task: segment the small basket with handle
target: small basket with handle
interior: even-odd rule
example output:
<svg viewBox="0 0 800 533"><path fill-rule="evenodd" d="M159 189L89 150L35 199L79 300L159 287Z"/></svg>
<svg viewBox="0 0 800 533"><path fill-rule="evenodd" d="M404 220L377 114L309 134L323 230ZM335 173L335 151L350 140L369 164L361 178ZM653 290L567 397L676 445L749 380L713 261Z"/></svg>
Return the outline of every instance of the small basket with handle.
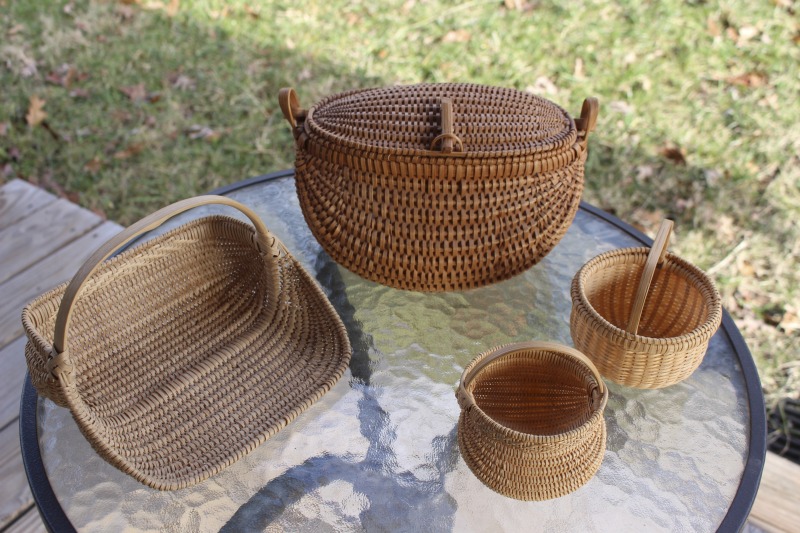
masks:
<svg viewBox="0 0 800 533"><path fill-rule="evenodd" d="M544 500L559 497L574 491L589 481L600 467L604 455L606 442L606 427L603 413L608 400L608 391L598 371L589 359L577 350L551 342L532 341L497 347L478 356L464 369L456 395L461 409L458 425L458 442L461 453L467 465L481 482L500 494L521 500Z"/></svg>
<svg viewBox="0 0 800 533"><path fill-rule="evenodd" d="M701 269L666 250L673 225L671 220L664 220L651 248L632 248L615 250L599 255L588 262L576 273L571 286L572 308L570 327L574 345L592 359L604 377L626 386L649 389L665 387L687 379L701 363L711 338L721 324L722 312L720 296L713 282Z"/></svg>

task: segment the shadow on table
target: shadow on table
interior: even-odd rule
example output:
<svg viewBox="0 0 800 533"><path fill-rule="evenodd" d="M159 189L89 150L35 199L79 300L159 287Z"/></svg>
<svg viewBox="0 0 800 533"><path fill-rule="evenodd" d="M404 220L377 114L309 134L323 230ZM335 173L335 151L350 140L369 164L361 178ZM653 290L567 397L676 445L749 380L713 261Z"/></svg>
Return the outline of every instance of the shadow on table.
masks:
<svg viewBox="0 0 800 533"><path fill-rule="evenodd" d="M457 503L444 489L445 475L455 469L458 458L455 425L449 434L436 437L432 443L436 476L424 481L408 471L398 473L396 457L392 448L396 435L390 424L389 414L379 405L378 389L370 385L372 371L369 356L373 343L372 337L357 327L354 307L349 303L339 268L324 252L320 252L316 264L317 279L329 292L331 301L344 323L351 325L349 333L353 353L350 368L353 377L351 387L363 393L357 404L361 433L369 443L364 459L359 461L348 455L343 456L323 455L310 458L301 464L290 468L280 476L272 480L239 509L221 530L231 532L264 528L285 513L289 507L311 492L337 481L351 484L353 493L362 495L367 501L359 504L358 517L352 516L353 526L371 530L412 531L452 529Z"/></svg>

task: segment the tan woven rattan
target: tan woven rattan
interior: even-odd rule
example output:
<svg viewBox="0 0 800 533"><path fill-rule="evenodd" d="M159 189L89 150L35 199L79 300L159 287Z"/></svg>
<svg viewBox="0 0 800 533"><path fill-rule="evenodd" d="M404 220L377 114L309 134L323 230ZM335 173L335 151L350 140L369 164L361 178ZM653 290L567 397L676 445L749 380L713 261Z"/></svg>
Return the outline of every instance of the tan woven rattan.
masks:
<svg viewBox="0 0 800 533"><path fill-rule="evenodd" d="M689 377L701 363L711 338L719 327L722 317L720 296L712 280L696 266L666 251L672 224L665 220L652 248L636 248L616 250L599 255L584 265L573 279L571 290L572 302L571 333L575 346L590 357L604 377L626 386L649 389L669 386Z"/></svg>
<svg viewBox="0 0 800 533"><path fill-rule="evenodd" d="M352 91L328 97L307 110L301 108L294 90L283 88L278 98L296 140L296 185L302 211L313 234L333 259L365 278L397 288L427 291L461 290L503 280L524 271L545 256L562 238L580 205L588 134L595 126L598 108L596 99L586 99L580 119L574 121L562 108L538 96L510 89L467 84L424 84Z"/></svg>
<svg viewBox="0 0 800 533"><path fill-rule="evenodd" d="M521 500L542 500L556 498L574 491L586 483L600 467L605 450L606 428L603 414L608 398L608 392L597 370L588 358L572 348L549 342L526 342L503 346L488 351L475 358L464 370L457 394L461 410L458 427L458 440L461 453L467 465L484 484L501 494Z"/></svg>
<svg viewBox="0 0 800 533"><path fill-rule="evenodd" d="M224 197L205 196L179 202L153 214L120 233L91 256L71 281L37 298L24 309L22 318L29 341L25 352L32 381L40 394L69 409L85 437L105 460L148 486L163 490L184 488L216 474L270 438L328 391L344 373L351 354L345 327L317 284L249 208ZM106 261L108 257L131 240L184 210L211 203L229 204L245 213L257 228L228 216L211 216L195 220Z"/></svg>

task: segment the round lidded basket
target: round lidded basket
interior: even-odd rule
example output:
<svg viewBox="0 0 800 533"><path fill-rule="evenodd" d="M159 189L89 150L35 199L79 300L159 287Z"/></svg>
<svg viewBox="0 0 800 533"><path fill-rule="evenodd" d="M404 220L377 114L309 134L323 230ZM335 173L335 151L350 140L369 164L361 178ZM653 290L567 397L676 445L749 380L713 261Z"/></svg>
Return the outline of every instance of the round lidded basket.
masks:
<svg viewBox="0 0 800 533"><path fill-rule="evenodd" d="M278 99L296 140L296 187L303 214L314 236L334 260L363 277L396 288L425 291L461 290L485 285L517 275L539 261L560 241L575 216L582 192L588 133L594 129L598 108L597 99L586 99L579 119L573 120L565 110L548 100L517 90L469 84L421 84L351 91L331 96L307 110L302 108L293 89L282 89Z"/></svg>
<svg viewBox="0 0 800 533"><path fill-rule="evenodd" d="M604 377L626 386L645 389L663 388L687 379L701 363L710 340L721 324L722 312L720 296L713 282L701 269L666 250L673 223L665 219L651 248L634 248L615 250L599 255L588 262L576 273L571 285L572 307L570 329L575 346L590 357Z"/></svg>
<svg viewBox="0 0 800 533"><path fill-rule="evenodd" d="M459 447L467 465L480 481L500 494L521 500L544 500L563 496L578 489L592 478L602 463L606 442L606 427L603 415L608 398L608 391L598 371L586 356L574 349L554 343L535 341L505 345L485 352L473 360L465 369L456 395L461 409L458 427Z"/></svg>

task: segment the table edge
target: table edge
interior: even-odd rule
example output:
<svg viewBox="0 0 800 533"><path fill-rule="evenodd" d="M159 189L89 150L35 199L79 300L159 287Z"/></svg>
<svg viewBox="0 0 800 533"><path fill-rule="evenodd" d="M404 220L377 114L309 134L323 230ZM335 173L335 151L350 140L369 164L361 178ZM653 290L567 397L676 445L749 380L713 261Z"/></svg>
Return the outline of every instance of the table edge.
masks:
<svg viewBox="0 0 800 533"><path fill-rule="evenodd" d="M751 423L748 454L740 484L727 512L716 531L725 533L740 531L749 515L758 490L766 456L766 418L765 405L759 375L750 351L729 313L723 309L723 317L721 328L731 344L741 367L747 392ZM26 374L20 405L19 432L21 453L28 483L43 522L48 531L67 532L75 531L54 493L43 464L36 421L37 415L37 393L30 380L30 376ZM611 224L648 247L654 242L647 235L613 215L582 200L580 209ZM249 186L277 179L294 177L294 169L288 169L254 177L214 189L209 194L224 195Z"/></svg>

